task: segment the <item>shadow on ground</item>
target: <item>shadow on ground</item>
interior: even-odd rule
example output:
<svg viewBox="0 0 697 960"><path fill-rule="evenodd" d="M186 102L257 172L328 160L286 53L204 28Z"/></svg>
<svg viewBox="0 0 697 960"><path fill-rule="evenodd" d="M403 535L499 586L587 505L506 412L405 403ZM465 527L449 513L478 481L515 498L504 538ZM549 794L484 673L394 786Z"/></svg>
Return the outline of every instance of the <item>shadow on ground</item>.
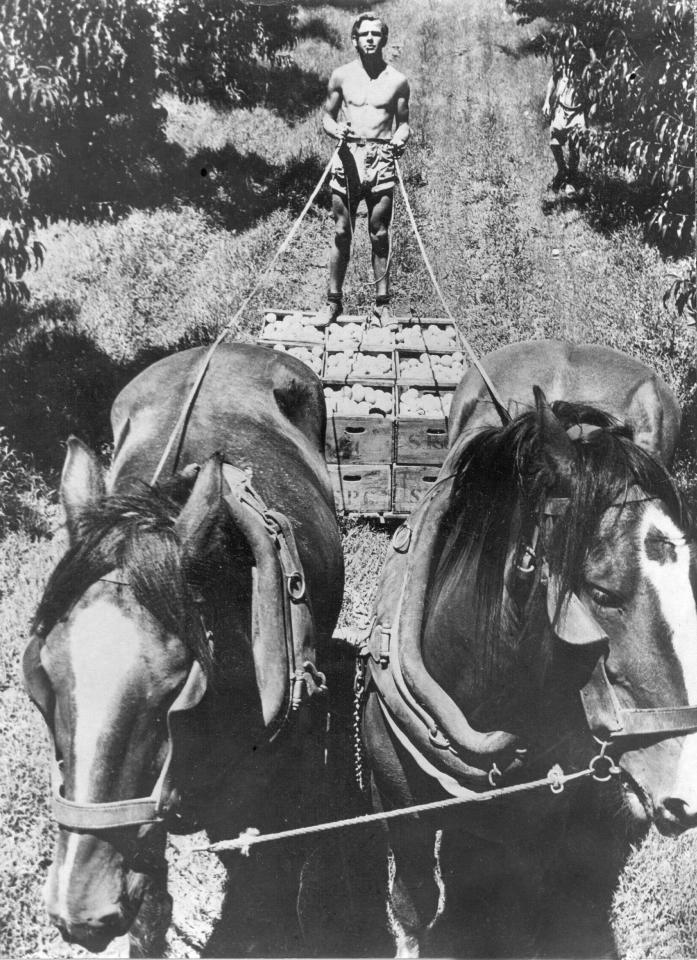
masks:
<svg viewBox="0 0 697 960"><path fill-rule="evenodd" d="M97 451L112 442L108 413L118 392L145 367L166 355L207 341L204 330L199 338L189 333L179 344L142 351L132 360L120 363L96 346L88 334L78 329L75 305L68 301L54 300L47 305L8 312L8 328L15 331L12 348L3 350L0 359L0 421L12 437L17 450L32 454L39 469L55 470L63 464L64 443L70 434L75 434ZM3 329L5 339L9 329Z"/></svg>
<svg viewBox="0 0 697 960"><path fill-rule="evenodd" d="M598 172L587 171L579 177L579 188L576 196L568 197L561 191L542 201L542 210L545 215L575 207L584 209L584 219L591 228L604 236L610 237L619 232L626 231L627 227L638 227L644 230L644 242L657 248L662 256L669 258L681 258L691 254L692 246L690 238L686 236L684 240L662 238L658 232L648 230L647 225L651 212L657 201L656 191L649 186L637 183L629 183L620 177Z"/></svg>

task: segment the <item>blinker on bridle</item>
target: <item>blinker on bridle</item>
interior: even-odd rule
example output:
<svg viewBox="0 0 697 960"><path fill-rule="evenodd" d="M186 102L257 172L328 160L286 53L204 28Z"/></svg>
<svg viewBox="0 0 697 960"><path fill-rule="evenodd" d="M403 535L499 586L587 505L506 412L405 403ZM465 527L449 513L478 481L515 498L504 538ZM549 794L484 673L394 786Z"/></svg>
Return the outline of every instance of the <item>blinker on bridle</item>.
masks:
<svg viewBox="0 0 697 960"><path fill-rule="evenodd" d="M594 668L589 679L580 691L582 705L590 731L599 743L604 744L602 760L613 766L611 759L604 754L607 745L621 739L644 738L663 738L697 732L697 705L660 708L626 708L621 705L607 675L604 652L600 651ZM577 594L572 593L560 604L558 580L549 576L545 558L536 554L540 533L540 524L536 524L530 542L519 548L516 574L526 580L537 572L538 579L532 590L541 584L546 586L548 619L559 639L573 646L608 645L609 638ZM565 515L570 503L569 498L548 498L541 513L545 521L552 523ZM657 498L648 496L638 485L633 485L610 506L620 508L628 504L651 501Z"/></svg>

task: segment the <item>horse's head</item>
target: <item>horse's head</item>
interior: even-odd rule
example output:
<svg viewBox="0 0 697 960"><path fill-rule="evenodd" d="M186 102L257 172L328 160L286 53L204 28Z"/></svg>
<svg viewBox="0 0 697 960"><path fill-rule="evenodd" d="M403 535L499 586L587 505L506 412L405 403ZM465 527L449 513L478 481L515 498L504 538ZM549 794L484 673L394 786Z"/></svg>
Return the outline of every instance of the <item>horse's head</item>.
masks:
<svg viewBox="0 0 697 960"><path fill-rule="evenodd" d="M56 757L53 808L61 829L46 888L47 910L66 938L97 951L130 927L150 886L164 880L165 819L172 795L167 774L171 747L170 724L173 712L197 705L206 688L207 639L184 569L183 556L196 556L200 539L205 537L220 500L219 474L212 462L199 475L183 509L151 491L129 497L106 496L100 463L79 441L71 440L63 473L61 491L70 537L70 548L54 572L42 600L24 662L26 686L47 721L55 743Z"/></svg>
<svg viewBox="0 0 697 960"><path fill-rule="evenodd" d="M609 744L606 751L619 766L626 807L636 820L652 819L663 831L676 833L697 824L697 713L697 684L697 559L690 520L678 492L662 465L633 443L629 433L596 412L563 404L555 405L556 416L539 393L536 400L538 472L527 470L534 486L542 481L535 498L542 543L535 552L548 564L547 607L557 646L561 645L566 664L583 664L588 671L581 696L591 733Z"/></svg>

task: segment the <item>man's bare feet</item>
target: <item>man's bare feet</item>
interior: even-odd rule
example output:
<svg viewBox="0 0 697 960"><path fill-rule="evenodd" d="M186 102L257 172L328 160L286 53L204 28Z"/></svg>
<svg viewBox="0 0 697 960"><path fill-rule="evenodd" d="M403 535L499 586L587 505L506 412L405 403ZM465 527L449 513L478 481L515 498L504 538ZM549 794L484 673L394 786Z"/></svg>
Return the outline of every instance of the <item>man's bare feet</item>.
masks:
<svg viewBox="0 0 697 960"><path fill-rule="evenodd" d="M378 326L387 329L394 329L398 327L398 322L394 317L391 311L389 304L384 304L380 305L376 304L373 309L372 315L370 321L370 326Z"/></svg>
<svg viewBox="0 0 697 960"><path fill-rule="evenodd" d="M319 328L326 326L340 316L343 308L341 302L329 301L323 305L315 316L307 318L307 323Z"/></svg>

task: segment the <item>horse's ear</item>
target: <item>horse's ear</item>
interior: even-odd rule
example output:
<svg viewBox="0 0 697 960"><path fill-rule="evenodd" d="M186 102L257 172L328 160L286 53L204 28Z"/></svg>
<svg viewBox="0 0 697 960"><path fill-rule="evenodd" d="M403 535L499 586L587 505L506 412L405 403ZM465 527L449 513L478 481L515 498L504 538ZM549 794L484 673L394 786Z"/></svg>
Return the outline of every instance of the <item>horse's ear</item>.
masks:
<svg viewBox="0 0 697 960"><path fill-rule="evenodd" d="M106 492L104 471L96 455L80 440L74 436L70 436L67 442L67 451L61 477L60 492L61 502L66 514L67 526L71 542L77 537L80 516L88 509L93 507Z"/></svg>
<svg viewBox="0 0 697 960"><path fill-rule="evenodd" d="M575 448L566 431L552 410L544 393L539 386L534 386L533 390L537 415L539 443L539 452L544 465L551 474L551 481L569 478L574 474L577 463Z"/></svg>
<svg viewBox="0 0 697 960"><path fill-rule="evenodd" d="M188 500L175 523L175 529L186 554L190 556L197 556L208 539L211 528L220 509L222 493L222 458L216 452L205 464L199 472Z"/></svg>

